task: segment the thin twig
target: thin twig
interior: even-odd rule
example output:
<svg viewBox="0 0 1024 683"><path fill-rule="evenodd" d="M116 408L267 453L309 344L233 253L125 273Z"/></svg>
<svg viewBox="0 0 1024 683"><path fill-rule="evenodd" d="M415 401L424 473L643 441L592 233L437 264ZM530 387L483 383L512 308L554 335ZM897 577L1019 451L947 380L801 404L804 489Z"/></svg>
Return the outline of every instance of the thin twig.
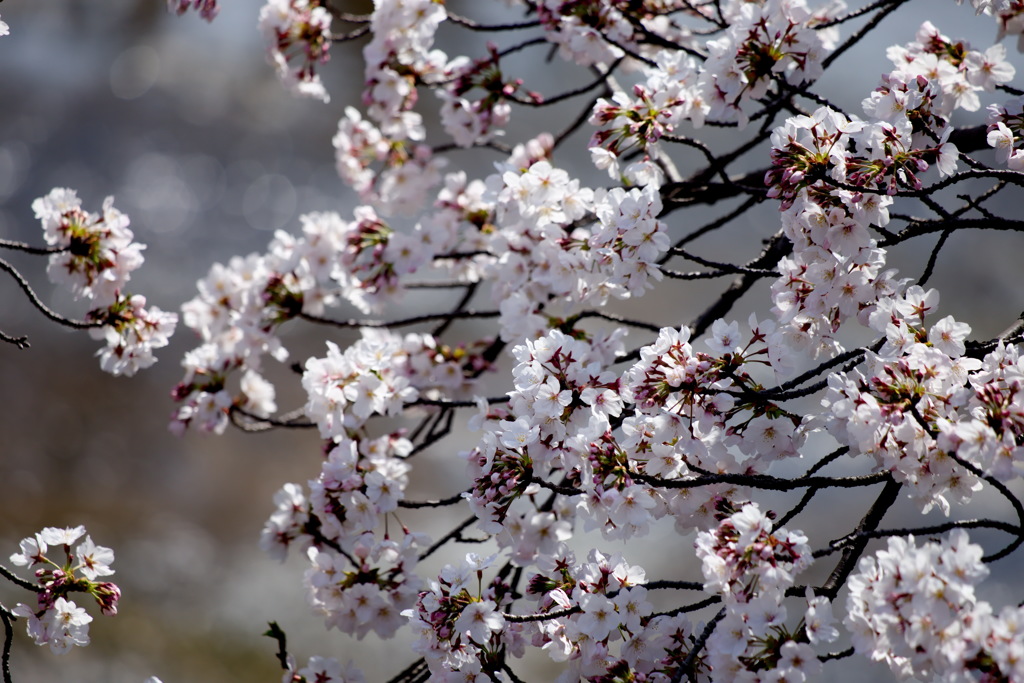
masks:
<svg viewBox="0 0 1024 683"><path fill-rule="evenodd" d="M105 323L97 321L84 321L69 319L55 312L43 303L24 277L7 261L0 259L0 270L4 270L13 277L33 305L49 319L64 326L76 329L89 329L102 327Z"/></svg>

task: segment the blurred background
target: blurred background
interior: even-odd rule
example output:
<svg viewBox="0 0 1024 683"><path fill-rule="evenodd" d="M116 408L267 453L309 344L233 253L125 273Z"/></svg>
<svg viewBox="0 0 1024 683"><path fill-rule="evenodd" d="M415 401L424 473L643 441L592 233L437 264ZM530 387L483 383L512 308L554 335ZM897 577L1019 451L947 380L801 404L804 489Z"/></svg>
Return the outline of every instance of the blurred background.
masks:
<svg viewBox="0 0 1024 683"><path fill-rule="evenodd" d="M196 341L183 326L155 367L130 380L109 377L99 370L94 340L48 323L26 302L13 281L0 279L0 330L30 336L31 350L0 346L0 562L16 549L18 540L44 527L84 524L96 542L116 549L115 576L125 595L115 619L97 617L91 626L92 645L59 658L31 644L19 623L12 665L16 681L136 682L155 674L166 683L280 680L273 641L260 636L269 620L280 621L300 662L313 653L349 659L359 650L370 681L384 680L405 665L406 641L385 647L371 638L360 644L325 629L306 607L301 585L302 557L280 566L257 550L259 532L272 507L271 496L285 481L304 482L318 473L319 445L313 433L172 437L165 428L173 407L168 392L180 378L179 358ZM133 288L167 311L194 296L196 282L215 261L264 249L274 230L297 231L299 214L319 209L349 214L357 199L337 179L330 141L345 105L359 105L362 42L334 46L322 76L333 99L329 105L290 97L267 64L256 22L260 1L226 1L212 25L192 14L172 17L161 0L6 0L0 10L12 33L0 39L0 237L42 244L42 233L29 205L54 187L76 188L86 210L96 211L109 194L130 218L136 239L148 245L145 266L133 275ZM973 325L977 337L991 337L1010 324L1024 305L1019 266L1024 237L977 232L952 237L932 283L944 293L942 309ZM883 46L910 40L925 17L947 33L986 47L995 33L994 23L952 3L914 2L831 70L823 94L853 112L889 66ZM629 306L630 315L673 327L693 318L722 283L679 289L674 283ZM692 539L675 537L669 525L627 550L655 578L700 575L690 556ZM778 227L769 207L739 219L729 230L700 242L702 256L742 260ZM76 318L83 308L46 282L45 260L4 252L54 308ZM527 88L551 94L579 83L579 71L564 65L545 66L521 57ZM560 128L574 110L568 104L552 130L548 110L515 111L509 142ZM425 497L433 480L465 477L449 443L413 487ZM907 275L920 275L933 239L896 250L891 262ZM483 55L484 40L444 28L437 44L449 54ZM821 529L836 516L858 518L866 500L851 494L822 507ZM455 152L451 166L480 177L497 159L492 152ZM324 330L288 331L297 362L323 348ZM504 2L447 2L453 10L485 21L507 11ZM606 182L581 155L557 158L558 163L595 186ZM691 210L672 217L684 231L725 210ZM843 666L835 680L885 680L887 672ZM735 317L766 310L766 291L747 297ZM1005 582L995 581L985 589L997 603L1016 602ZM0 601L9 606L24 597L0 584ZM299 395L282 390L281 407L300 405ZM346 2L345 11L369 12L371 2ZM720 144L727 133L704 129L700 135ZM764 150L748 159L750 169L766 165ZM960 121L963 126L984 121L981 111ZM698 159L679 154L681 171Z"/></svg>

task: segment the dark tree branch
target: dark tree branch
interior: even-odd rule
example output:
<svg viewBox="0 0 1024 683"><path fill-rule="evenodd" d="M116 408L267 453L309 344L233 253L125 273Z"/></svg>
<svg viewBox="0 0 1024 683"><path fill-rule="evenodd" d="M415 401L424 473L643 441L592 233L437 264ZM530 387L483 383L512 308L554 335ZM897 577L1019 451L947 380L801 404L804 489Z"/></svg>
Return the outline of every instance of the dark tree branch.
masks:
<svg viewBox="0 0 1024 683"><path fill-rule="evenodd" d="M82 321L69 319L55 312L44 304L25 279L13 266L0 258L0 270L6 271L16 281L32 304L50 320L66 327L77 329L88 329L102 327L105 323L96 321Z"/></svg>
<svg viewBox="0 0 1024 683"><path fill-rule="evenodd" d="M903 486L886 474L886 483L873 504L856 528L856 533L860 534L854 542L843 549L842 556L830 575L823 585L820 594L834 600L854 568L867 546L869 539L864 533L876 530L886 513L895 502Z"/></svg>

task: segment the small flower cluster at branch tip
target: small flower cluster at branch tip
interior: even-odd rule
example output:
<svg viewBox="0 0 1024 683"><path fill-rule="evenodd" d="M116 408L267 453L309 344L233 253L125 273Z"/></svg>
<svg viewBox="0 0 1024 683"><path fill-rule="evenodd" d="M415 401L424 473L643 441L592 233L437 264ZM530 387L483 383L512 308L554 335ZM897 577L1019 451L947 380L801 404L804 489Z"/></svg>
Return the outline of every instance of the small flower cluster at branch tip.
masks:
<svg viewBox="0 0 1024 683"><path fill-rule="evenodd" d="M835 30L816 30L814 25L831 17L812 13L804 0L768 0L763 3L741 3L724 36L707 42L709 56L703 67L699 82L709 107L708 116L725 121L735 121L745 127L748 117L745 111L748 102L759 100L773 87L797 86L815 79L822 71L821 62L827 52L835 48L838 34Z"/></svg>
<svg viewBox="0 0 1024 683"><path fill-rule="evenodd" d="M379 470L367 469L385 463L362 459L359 472L349 462L347 479L343 479L345 464L336 457L330 457L320 478L310 482L310 497L306 497L299 485L287 484L275 497L278 508L265 525L260 544L269 554L283 561L291 547L305 548L309 564L304 580L311 609L325 619L325 625L362 639L370 631L389 639L405 622L400 613L412 605L423 582L415 572L419 554L428 541L423 535L407 532L399 543L387 536L379 539L373 531L384 514L395 509L394 503L402 497L397 484L390 493ZM389 506L385 504L384 496L392 496Z"/></svg>
<svg viewBox="0 0 1024 683"><path fill-rule="evenodd" d="M893 75L898 74L905 79L923 77L935 83L942 94L931 105L937 116L948 118L954 109L959 108L968 111L977 111L980 107L979 91L989 92L1013 79L1015 68L1006 61L1006 49L997 43L983 53L974 50L964 41L954 41L944 35L930 22L924 22L918 30L916 40L902 47L894 46L887 49L887 55L897 68Z"/></svg>
<svg viewBox="0 0 1024 683"><path fill-rule="evenodd" d="M363 672L350 661L344 667L336 658L318 656L314 655L310 657L304 667L298 668L293 658L289 657L289 666L282 679L282 683L367 683Z"/></svg>
<svg viewBox="0 0 1024 683"><path fill-rule="evenodd" d="M969 0L978 14L997 14L1011 9L1016 4L1015 0ZM962 5L964 0L956 0L958 5Z"/></svg>
<svg viewBox="0 0 1024 683"><path fill-rule="evenodd" d="M265 255L252 254L245 258L235 257L227 265L215 264L206 278L199 282L199 295L183 305L183 323L198 332L203 343L187 355L183 363L187 373L172 395L182 404L172 420L171 429L180 433L193 424L206 431L223 432L232 409L241 408L267 418L274 410L274 386L263 378L264 355L283 363L290 355L278 336L281 326L295 318L320 316L326 308L347 301L367 312L378 309L400 292L399 277L418 269L423 252L414 248L406 234L396 232L368 206L357 207L355 221L347 222L334 212L302 215L303 234L300 238L278 230ZM359 365L336 377L335 391L356 380L361 369L367 369L361 387L367 391L375 379L368 368L386 370L398 385L393 388L407 402L414 400L416 389L429 394L440 389L456 392L472 382L468 379L489 367L481 354L488 341L458 346L439 344L428 335L409 335L403 339L383 330L367 332ZM376 377L379 390L368 404L369 395L324 397L310 410L339 411L349 403L358 404L359 420L380 409L393 414L404 400L386 407L383 392L388 386ZM233 396L228 383L235 373L259 391L243 391ZM383 365L392 356L401 363L401 371ZM326 385L307 388L313 394L331 389ZM326 435L335 427L323 426ZM253 393L264 396L257 402Z"/></svg>
<svg viewBox="0 0 1024 683"><path fill-rule="evenodd" d="M325 625L361 639L371 631L381 638L391 638L406 622L402 612L412 607L423 583L415 569L425 539L419 534L406 534L401 542L375 538L371 532L344 546L350 548L350 556L328 548L311 547L306 554L311 563L304 576L309 603L314 613L323 616Z"/></svg>
<svg viewBox="0 0 1024 683"><path fill-rule="evenodd" d="M10 612L15 616L27 619L27 630L38 646L49 645L53 653L62 654L69 652L73 646L89 645L88 629L92 618L86 611L67 598L73 593L84 593L94 598L103 614L110 616L116 615L121 592L117 585L108 581L96 580L115 573L109 566L115 558L112 549L95 545L82 526L72 528L49 527L20 542L20 552L10 555L12 564L33 569L38 589L37 605L33 606L20 603ZM56 549L63 553L63 559L53 554Z"/></svg>
<svg viewBox="0 0 1024 683"><path fill-rule="evenodd" d="M616 92L610 101L599 97L588 122L601 128L592 135L589 145L592 160L598 168L607 170L612 179L625 178L635 183L660 185L661 172L651 160L659 157L659 139L673 130L672 118L678 119L678 106L684 102L672 93L672 89L664 88L649 89L639 84L634 87L635 100L625 93ZM619 159L635 150L645 152L641 162L635 162L620 170Z"/></svg>
<svg viewBox="0 0 1024 683"><path fill-rule="evenodd" d="M46 242L60 250L50 256L47 272L52 283L70 286L76 298L88 298L94 307L87 313L87 320L96 325L89 332L94 338L106 341L107 346L98 352L103 370L112 374L129 376L156 363L154 351L167 345L179 318L154 306L146 307L146 297L124 291L132 272L142 265L144 245L134 242L128 217L114 207L112 196L105 199L101 215L88 213L81 208L81 201L72 189L55 188L47 196L36 199L31 206L41 221Z"/></svg>
<svg viewBox="0 0 1024 683"><path fill-rule="evenodd" d="M735 504L723 499L716 506L716 516L720 521L716 530L699 532L695 543L697 556L701 559L705 578L705 590L723 595L728 603L748 603L768 597L780 602L787 588L793 584L794 577L809 566L812 560L806 536L799 532L790 532L784 529L773 529L773 513L762 513L756 503Z"/></svg>
<svg viewBox="0 0 1024 683"><path fill-rule="evenodd" d="M268 0L259 13L259 27L264 36L268 52L268 60L275 68L281 81L297 94L329 102L330 97L317 72L318 67L328 61L331 42L331 15L322 0Z"/></svg>
<svg viewBox="0 0 1024 683"><path fill-rule="evenodd" d="M439 345L432 336L412 333L401 337L385 330L363 329L363 339L343 350L329 341L327 357L307 359L302 380L308 399L304 410L307 417L319 426L322 438L344 439L352 430L362 427L371 415L399 415L404 406L417 400L421 395L458 394L473 384L471 379L489 366L480 354L482 343L475 349L455 348Z"/></svg>
<svg viewBox="0 0 1024 683"><path fill-rule="evenodd" d="M1018 171L1024 171L1024 98L1019 98L1001 105L993 104L988 107L988 128L987 143L996 150L996 160L1011 170Z"/></svg>
<svg viewBox="0 0 1024 683"><path fill-rule="evenodd" d="M579 561L563 543L556 551L538 558L537 565L540 571L529 578L527 592L538 600L537 614L548 618L531 622L531 644L545 652L552 661L568 663L560 681L584 680L594 683L624 680L667 682L676 667L690 654L687 646L692 639L691 625L684 615L656 615L649 599L644 568L628 564L619 552L608 556L596 549L590 550L585 561Z"/></svg>
<svg viewBox="0 0 1024 683"><path fill-rule="evenodd" d="M641 296L663 278L656 262L670 247L664 224L656 218L663 207L656 187L602 190L580 187L581 182L543 158L524 169L513 166L511 158L500 174L487 178L488 193L483 197L494 205L493 223L498 227L486 235L490 253L505 254L484 275L496 283L491 296L499 306L503 340L510 342L539 337L559 318L566 319L582 304L603 305L611 297L624 299Z"/></svg>
<svg viewBox="0 0 1024 683"><path fill-rule="evenodd" d="M167 0L169 10L181 16L190 9L194 9L199 12L201 17L211 23L219 13L218 0Z"/></svg>
<svg viewBox="0 0 1024 683"><path fill-rule="evenodd" d="M873 455L879 468L890 472L907 486L908 493L920 503L924 512L937 505L948 516L951 496L955 502L966 503L981 486L979 475L990 475L1003 482L1021 476L1024 450L1019 444L1024 434L1024 410L1017 401L1024 377L1017 347L1000 345L981 360L963 355L971 327L948 316L928 325L925 318L938 307L938 291L912 286L901 296L882 301L871 317L871 326L887 337L878 354L868 354L865 372L837 373L829 378L829 390L822 402L830 413L825 423L830 434L860 453ZM965 472L964 461L978 470Z"/></svg>
<svg viewBox="0 0 1024 683"><path fill-rule="evenodd" d="M448 58L444 51L433 49L434 37L439 25L448 18L444 4L433 0L378 1L370 18L372 38L363 51L365 63L363 103L370 118L375 121L384 135L395 141L421 141L425 135L422 115L414 110L418 97L417 85L443 79Z"/></svg>
<svg viewBox="0 0 1024 683"><path fill-rule="evenodd" d="M615 92L611 102L601 97L595 105L589 123L602 128L593 134L589 145L592 161L616 179L621 177L638 184L659 183L661 171L657 163L662 147L658 140L688 119L698 129L708 120L747 125L749 102L761 100L772 87L792 87L814 80L821 72L820 63L826 52L834 49L838 34L834 29L815 28L841 10L843 3L834 3L826 10L812 12L803 0L774 0L764 3L729 3L726 10L730 23L725 36L706 42L708 58L700 63L682 52L659 51L654 56L654 63L644 68L646 82L633 87L633 97L622 91ZM644 152L644 157L621 170L619 160L634 148Z"/></svg>
<svg viewBox="0 0 1024 683"><path fill-rule="evenodd" d="M975 673L984 681L1016 681L1024 679L1024 640L1021 635L1024 607L1007 607L995 615L990 604L977 598L975 588L990 572L982 561L982 547L971 543L966 530L956 529L941 541L917 545L913 537L889 537L887 548L861 559L855 573L850 576L844 624L851 633L855 651L888 665L895 674L903 678L914 676L949 683L976 680Z"/></svg>
<svg viewBox="0 0 1024 683"><path fill-rule="evenodd" d="M348 431L352 438L338 437L327 453L319 478L308 483L308 497L300 485L287 484L273 498L277 508L265 526L259 545L272 556L283 561L292 547L304 548L311 564L304 577L312 610L325 618L325 625L362 638L371 631L388 639L404 622L400 612L412 605L422 582L414 571L422 548L427 542L425 536L404 530L401 542L374 535L382 520L395 511L404 497L410 466L403 461L412 449L412 443L396 433L371 440L354 429Z"/></svg>
<svg viewBox="0 0 1024 683"><path fill-rule="evenodd" d="M500 65L500 57L496 46L488 45L490 56L473 62L464 57L454 59L445 66L446 78L452 81L448 88L435 91L443 103L441 109L442 125L455 144L461 147L469 147L487 142L493 137L503 134L502 128L508 124L512 111L508 100L514 96L522 82L521 78L510 81L504 80ZM484 94L478 99L472 101L466 97L471 91L482 90Z"/></svg>
<svg viewBox="0 0 1024 683"><path fill-rule="evenodd" d="M420 592L415 605L403 613L410 621L417 638L412 649L424 657L431 671L442 677L453 670L469 679L485 672L492 674L499 670L505 648L522 650L522 624L507 624L500 608L510 605L509 587L497 578L484 588L482 576L497 556L482 558L471 552L460 566L446 565L426 590Z"/></svg>
<svg viewBox="0 0 1024 683"><path fill-rule="evenodd" d="M383 216L415 214L429 199L428 192L441 182L441 172L447 160L433 155L429 146L409 141L388 139L371 121L364 119L354 107L347 107L344 116L338 121L338 131L332 141L336 151L336 167L342 180L358 192L362 200L370 203ZM373 168L378 162L381 168Z"/></svg>
<svg viewBox="0 0 1024 683"><path fill-rule="evenodd" d="M629 11L626 3L606 2L599 0L579 0L571 2L560 0L543 0L536 4L537 13L545 32L546 39L557 46L561 55L581 66L608 65L625 54L622 45L634 51L638 48L630 18L622 10ZM643 3L634 3L638 18L643 16Z"/></svg>
<svg viewBox="0 0 1024 683"><path fill-rule="evenodd" d="M774 513L762 513L756 503L734 503L720 498L715 505L719 525L715 530L698 532L695 545L705 578L704 590L722 595L726 606L723 620L709 639L708 663L715 674L738 678L760 670L770 670L782 680L802 681L820 672L821 666L812 647L785 626L788 610L783 603L786 591L793 584L795 576L811 564L812 558L806 535L773 526ZM809 593L809 609L815 617L815 639L831 627L829 603L812 599Z"/></svg>

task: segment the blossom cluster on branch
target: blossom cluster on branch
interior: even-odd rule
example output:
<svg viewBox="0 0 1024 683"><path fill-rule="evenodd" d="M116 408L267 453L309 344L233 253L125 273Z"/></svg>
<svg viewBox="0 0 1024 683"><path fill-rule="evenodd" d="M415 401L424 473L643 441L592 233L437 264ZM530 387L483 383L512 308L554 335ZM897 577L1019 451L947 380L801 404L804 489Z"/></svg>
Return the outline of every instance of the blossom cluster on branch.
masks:
<svg viewBox="0 0 1024 683"><path fill-rule="evenodd" d="M11 617L25 618L28 633L38 645L48 645L54 653L63 654L75 647L89 644L89 624L94 618L68 597L73 593L84 593L94 598L105 616L116 615L121 592L116 584L98 578L113 575L110 565L114 558L113 550L95 544L86 533L83 526L72 528L49 527L20 542L20 552L10 555L11 564L33 570L35 581L26 581L4 568L0 568L3 576L21 587L38 593L34 606L19 602L13 609L1 608L5 625L9 626ZM9 651L10 639L8 635L5 651ZM5 666L5 679L10 676Z"/></svg>

